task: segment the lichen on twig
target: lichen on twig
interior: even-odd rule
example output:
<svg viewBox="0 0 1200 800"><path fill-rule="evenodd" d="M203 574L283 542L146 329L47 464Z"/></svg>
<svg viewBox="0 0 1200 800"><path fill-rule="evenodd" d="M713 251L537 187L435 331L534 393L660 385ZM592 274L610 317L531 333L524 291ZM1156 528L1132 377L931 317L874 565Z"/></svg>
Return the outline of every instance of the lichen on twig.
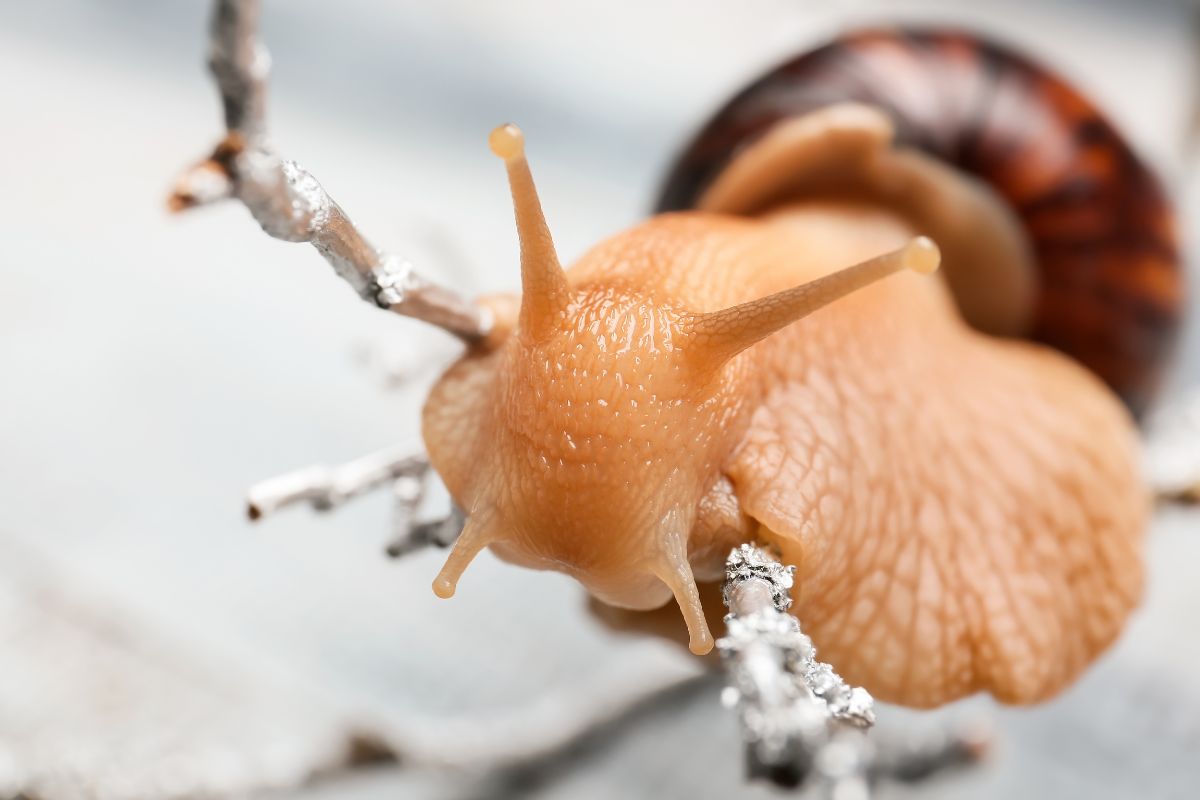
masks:
<svg viewBox="0 0 1200 800"><path fill-rule="evenodd" d="M865 735L875 722L874 699L862 688L848 686L830 665L816 660L816 649L790 610L794 568L784 566L763 548L745 543L731 552L727 560L723 597L730 612L726 618L729 633L717 643L728 676L723 701L737 712L749 775L786 787L817 785L830 797L868 798L871 785L881 779L916 781L952 766L978 761L986 748L986 738L977 731L943 732L936 736L909 740L901 748L876 746Z"/></svg>

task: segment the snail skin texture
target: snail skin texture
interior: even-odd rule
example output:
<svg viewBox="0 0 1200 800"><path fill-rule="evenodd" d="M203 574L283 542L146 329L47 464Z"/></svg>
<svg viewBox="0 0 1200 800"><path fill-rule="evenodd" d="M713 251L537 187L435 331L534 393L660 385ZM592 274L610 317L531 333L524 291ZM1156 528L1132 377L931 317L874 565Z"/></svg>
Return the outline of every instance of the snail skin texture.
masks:
<svg viewBox="0 0 1200 800"><path fill-rule="evenodd" d="M489 142L507 166L519 235L522 296L486 299L496 323L488 339L465 354L435 385L423 411L423 433L431 460L469 521L433 585L438 596L450 597L470 560L485 546L510 563L568 573L604 604L643 611L678 603L695 654L714 645L696 582L716 580L731 546L754 539L774 546L798 569L793 608L826 659L849 681L890 702L931 707L983 689L1010 703L1044 700L1072 681L1117 635L1142 589L1141 545L1149 503L1136 464L1136 430L1130 413L1103 381L1065 355L1035 343L989 336L966 325L938 268L939 250L906 212L868 192L777 201L748 218L723 211L774 185L762 150L744 149L713 187L703 210L662 214L602 242L564 271L558 261L515 126L502 126ZM988 190L939 165L905 164L929 193L919 202L946 203L966 216L940 231L956 254L955 284L988 284L1005 313L994 324L1019 326L1029 315L1028 261L1017 229ZM762 146L795 156L793 173L854 174L889 148L889 118L866 106L841 106L816 111ZM974 266L963 243L972 235L992 244Z"/></svg>

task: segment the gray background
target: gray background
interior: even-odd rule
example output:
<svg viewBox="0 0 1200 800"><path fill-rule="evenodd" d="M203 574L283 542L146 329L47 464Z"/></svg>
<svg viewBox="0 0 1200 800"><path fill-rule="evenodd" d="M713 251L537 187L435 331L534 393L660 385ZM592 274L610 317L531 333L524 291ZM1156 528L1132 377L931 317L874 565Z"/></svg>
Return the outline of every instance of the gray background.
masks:
<svg viewBox="0 0 1200 800"><path fill-rule="evenodd" d="M562 576L519 571L481 556L448 604L428 590L440 554L390 564L378 554L387 530L387 499L372 496L327 519L296 511L252 529L242 518L242 492L252 481L316 461L338 461L415 435L422 392L456 347L437 331L363 307L309 248L268 240L234 204L170 219L162 202L172 177L220 135L216 96L202 66L207 2L174 0L0 2L0 796L32 781L49 795L93 780L113 797L185 795L297 784L311 766L336 763L348 728L373 729L449 751L462 729L501 738L571 713L645 675L664 681L697 672L689 657L661 643L611 636L584 613L580 590ZM510 119L523 125L547 213L564 261L644 214L672 151L712 108L756 71L859 20L954 20L1005 38L1059 68L1110 110L1180 198L1186 235L1194 239L1200 193L1189 125L1195 112L1197 15L1187 2L709 2L579 3L395 2L266 2L265 33L275 61L269 117L278 147L310 169L378 245L404 252L441 280L477 292L516 287L516 244L502 171L483 143L491 126ZM986 768L922 789L926 797L1193 797L1200 793L1200 584L1198 515L1175 510L1160 517L1149 540L1151 579L1145 604L1117 648L1064 697L1037 709L996 711L1002 744ZM656 708L527 784L507 775L396 766L332 774L289 797L696 797L762 794L741 786L735 730L711 691L698 689ZM1200 340L1193 325L1174 386L1200 381ZM930 717L885 708L889 722L930 726ZM992 713L978 699L941 716Z"/></svg>

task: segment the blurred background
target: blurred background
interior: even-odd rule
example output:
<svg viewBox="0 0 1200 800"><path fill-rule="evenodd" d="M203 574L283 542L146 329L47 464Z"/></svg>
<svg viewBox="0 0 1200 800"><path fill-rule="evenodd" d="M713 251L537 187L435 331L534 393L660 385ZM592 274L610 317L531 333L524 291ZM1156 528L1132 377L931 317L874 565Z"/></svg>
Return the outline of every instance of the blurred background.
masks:
<svg viewBox="0 0 1200 800"><path fill-rule="evenodd" d="M43 800L271 796L294 798L559 798L769 796L770 790L743 786L736 725L693 660L666 644L608 633L585 612L582 590L562 576L516 570L482 555L451 602L438 602L428 589L440 552L391 563L381 555L388 531L387 494L364 498L330 517L294 510L252 528L242 514L250 483L316 461L338 462L397 441L414 441L423 391L458 349L443 333L363 306L309 247L269 240L236 203L169 218L163 201L174 176L222 134L216 92L204 67L209 2L202 0L47 0L0 4L0 786L0 796ZM472 294L517 287L516 240L502 168L484 146L488 130L506 119L520 123L563 261L645 214L672 154L700 121L756 73L858 22L917 20L959 24L1008 41L1063 73L1108 110L1177 196L1185 236L1195 241L1200 214L1197 137L1200 11L1186 0L1086 0L645 2L403 2L267 0L262 26L273 57L269 125L280 152L308 167L378 246L408 255L429 275ZM882 708L883 731L988 717L999 733L996 754L985 766L887 797L1196 797L1200 792L1200 580L1200 513L1162 511L1148 542L1151 575L1145 603L1119 644L1063 697L1035 709L997 709L981 698L929 715ZM538 739L549 728L601 714L607 727L558 751ZM1192 324L1171 387L1175 394L1200 381L1200 335ZM676 687L626 714L621 705L637 687Z"/></svg>

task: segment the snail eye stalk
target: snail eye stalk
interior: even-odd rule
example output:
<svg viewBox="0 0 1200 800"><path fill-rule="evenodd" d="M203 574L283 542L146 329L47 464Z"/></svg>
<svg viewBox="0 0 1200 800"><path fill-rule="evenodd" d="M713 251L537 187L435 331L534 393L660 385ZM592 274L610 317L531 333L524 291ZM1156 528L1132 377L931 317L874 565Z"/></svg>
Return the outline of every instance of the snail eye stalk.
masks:
<svg viewBox="0 0 1200 800"><path fill-rule="evenodd" d="M522 295L518 328L519 335L531 342L543 340L560 327L568 309L570 293L565 274L559 260L524 151L524 135L516 125L505 124L493 130L489 138L489 145L493 152L504 161L509 181L520 244Z"/></svg>
<svg viewBox="0 0 1200 800"><path fill-rule="evenodd" d="M691 325L692 345L715 363L723 362L771 334L843 297L904 269L927 275L936 271L940 263L940 253L936 244L926 237L918 236L909 241L904 247L862 262L809 282L750 302L695 317Z"/></svg>

